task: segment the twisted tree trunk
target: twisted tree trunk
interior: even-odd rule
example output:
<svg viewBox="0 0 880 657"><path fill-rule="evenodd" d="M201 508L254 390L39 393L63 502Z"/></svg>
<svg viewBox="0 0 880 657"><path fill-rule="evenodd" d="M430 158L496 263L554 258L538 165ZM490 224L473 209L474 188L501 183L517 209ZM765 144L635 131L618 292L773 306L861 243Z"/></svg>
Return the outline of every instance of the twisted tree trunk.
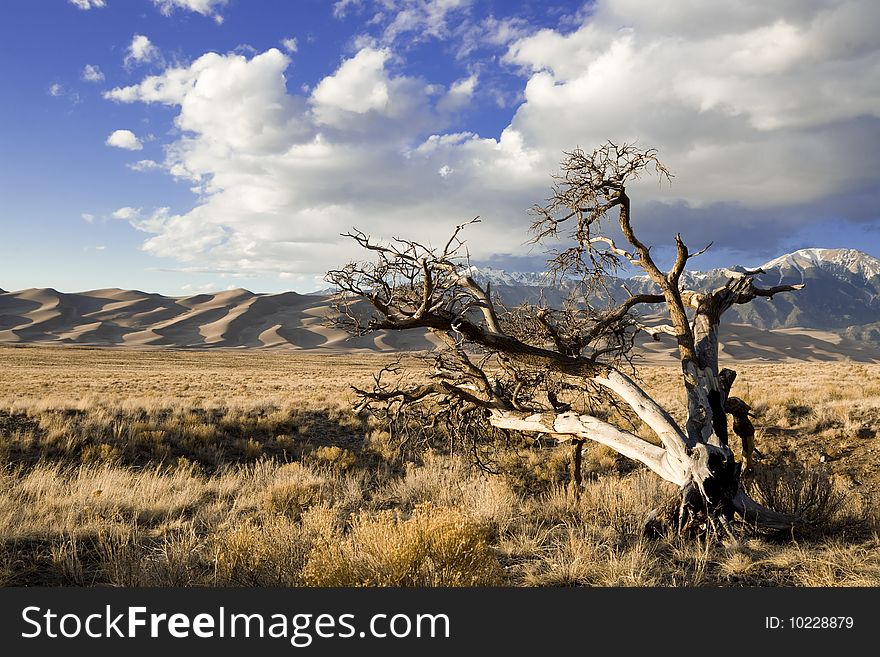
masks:
<svg viewBox="0 0 880 657"><path fill-rule="evenodd" d="M702 517L730 532L730 522L736 514L744 521L774 529L790 528L800 522L798 518L767 509L750 498L741 483L742 468L729 445L726 407L735 372L729 369L719 370L718 354L719 342L718 333L722 313L736 303L744 303L759 295L764 296L784 290L780 288L770 291L756 290L748 277L732 280L724 287L707 294L688 292L681 298L694 309L694 321L674 329L689 332L694 340L690 349L685 336L679 339L679 348L686 356L681 362L687 400L688 414L684 430L630 378L615 369L587 378L613 392L631 407L637 416L657 435L661 447L595 417L570 411L562 412L525 413L507 409L492 409L489 422L499 428L555 434L562 439L588 439L606 445L619 453L642 463L664 479L679 486L678 523L680 530L692 520Z"/></svg>
<svg viewBox="0 0 880 657"><path fill-rule="evenodd" d="M341 325L360 335L375 330L429 329L445 341L451 362L439 355L431 384L389 387L377 375L373 391L355 389L367 405L371 401L409 405L434 397L469 414L480 411L495 427L555 435L573 442L572 479L578 484L580 450L584 440L593 440L643 464L679 488L678 524L681 529L700 516L730 532L730 520L737 514L746 521L777 527L791 527L797 519L767 510L751 500L741 484L741 468L728 444L727 407L735 372L718 369L719 327L722 316L731 306L803 287L799 285L780 285L767 290L754 287L751 278L762 271L730 272L726 285L705 294L681 288L681 278L691 255L679 234L675 236L676 259L669 272L661 271L632 227L626 184L652 169L663 181L671 175L652 150L609 142L587 155L578 149L568 154L548 205L537 209L538 219L532 227L536 241L558 236L561 225L572 227L568 237L576 245L555 254L551 262L556 275L583 274L592 281L584 287L583 307L558 311L535 307L523 326L521 318L498 314L488 286L479 286L462 260L460 233L467 224L459 225L442 250L399 238L388 245L377 244L361 231L348 234L363 248L378 255L375 263L352 263L327 275L346 296L367 300L376 312L365 324L346 302L340 303ZM639 326L630 313L640 304L663 304L671 325L647 330L675 335L687 405L687 419L682 426L614 365L632 349L631 326ZM598 385L616 394L656 434L658 445L591 415L577 413L554 398L556 385L547 374L561 377L588 396ZM635 294L614 308L600 310L591 304L588 293L603 284L609 268L625 261L643 270L658 289L656 294ZM627 248L619 248L608 235L597 234L601 221L615 208ZM491 354L504 363L507 382L490 378L484 368ZM486 355L477 363L464 345L473 345ZM539 390L550 402L550 407L539 397Z"/></svg>

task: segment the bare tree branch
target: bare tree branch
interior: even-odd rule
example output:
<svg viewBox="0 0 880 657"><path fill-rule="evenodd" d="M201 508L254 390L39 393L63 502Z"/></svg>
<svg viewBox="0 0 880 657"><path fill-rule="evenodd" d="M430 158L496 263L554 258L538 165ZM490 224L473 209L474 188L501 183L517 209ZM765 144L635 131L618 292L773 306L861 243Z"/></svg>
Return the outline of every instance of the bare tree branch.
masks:
<svg viewBox="0 0 880 657"><path fill-rule="evenodd" d="M762 271L728 271L726 284L712 291L682 289L681 282L689 261L710 247L692 254L680 235L675 236L676 259L668 272L661 271L634 224L627 186L646 173L668 182L672 175L653 150L609 141L588 154L578 149L566 154L547 205L534 208L533 239L538 242L561 238L567 243L550 258L551 274L571 290L562 308L528 304L509 310L497 303L489 283L480 284L470 266L461 232L478 218L457 226L441 251L401 237L382 244L356 229L346 235L374 257L373 261L351 263L327 275L338 290L339 323L356 334L380 330L430 329L446 348L437 354L428 381L406 381L397 367L376 376L373 389L355 389L365 406L385 404L396 409L433 404L460 426L542 433L576 441L593 440L643 464L663 478L681 487L680 518L702 515L706 525L718 527L732 536L730 521L737 512L743 519L778 526L794 521L760 506L746 494L740 483L741 468L727 442L727 409L734 372L718 367L718 335L721 317L733 305L801 289L803 284L758 288L752 279ZM676 338L688 415L682 427L621 368L630 366L635 334L641 329L656 337L665 332ZM659 289L657 294L631 294L623 300L612 299L606 280L619 265L639 266ZM669 322L648 327L633 313L648 303L663 307ZM616 425L642 420L661 443L657 446ZM627 245L618 245L601 223L613 212ZM383 375L397 376L391 383Z"/></svg>

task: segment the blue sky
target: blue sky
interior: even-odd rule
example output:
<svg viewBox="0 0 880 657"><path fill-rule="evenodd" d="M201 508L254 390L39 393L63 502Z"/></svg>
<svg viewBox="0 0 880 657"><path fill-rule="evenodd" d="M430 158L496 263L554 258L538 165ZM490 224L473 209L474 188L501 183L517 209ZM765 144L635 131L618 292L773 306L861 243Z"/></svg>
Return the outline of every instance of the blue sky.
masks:
<svg viewBox="0 0 880 657"><path fill-rule="evenodd" d="M566 148L590 149L609 139L655 146L675 176L670 187L644 180L633 188L636 227L663 259L677 230L696 248L716 244L694 266L755 265L791 250L809 246L858 248L880 258L880 123L880 4L869 0L731 0L722 4L688 0L600 0L596 2L484 2L473 0L5 0L0 5L0 72L5 87L0 110L0 288L53 287L67 292L116 286L179 295L238 286L261 292L318 290L324 272L360 255L338 234L355 227L380 238L401 236L439 244L454 225L479 214L483 222L469 229L469 250L475 262L517 269L541 269L542 250L528 245L529 207L547 197L553 173Z"/></svg>

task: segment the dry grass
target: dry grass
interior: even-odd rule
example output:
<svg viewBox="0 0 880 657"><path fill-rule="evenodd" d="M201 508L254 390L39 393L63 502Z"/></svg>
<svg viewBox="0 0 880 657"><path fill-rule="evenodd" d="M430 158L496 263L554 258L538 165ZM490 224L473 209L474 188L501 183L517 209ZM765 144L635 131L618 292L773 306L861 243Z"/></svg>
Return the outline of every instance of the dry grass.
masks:
<svg viewBox="0 0 880 657"><path fill-rule="evenodd" d="M488 544L486 532L462 511L422 503L406 516L398 510L374 513L362 512L352 517L348 534L327 536L313 548L303 571L304 583L313 586L396 586L485 586L501 583L501 566Z"/></svg>
<svg viewBox="0 0 880 657"><path fill-rule="evenodd" d="M289 352L186 352L0 347L0 585L231 586L474 586L880 586L880 524L872 491L880 481L878 458L880 423L880 367L848 364L742 365L734 391L756 408L759 448L764 455L750 481L755 495L782 510L797 511L813 522L793 540L752 533L745 527L740 545L668 536L646 541L641 531L645 515L675 491L643 468L634 468L600 446L588 447L584 460L585 483L578 499L565 490L567 448L527 443L509 446L495 456L502 474L486 474L462 455L436 450L401 452L385 427L351 416L348 384L366 382L382 360L375 356L306 355ZM673 369L656 367L644 371L645 384L679 417L684 412Z"/></svg>

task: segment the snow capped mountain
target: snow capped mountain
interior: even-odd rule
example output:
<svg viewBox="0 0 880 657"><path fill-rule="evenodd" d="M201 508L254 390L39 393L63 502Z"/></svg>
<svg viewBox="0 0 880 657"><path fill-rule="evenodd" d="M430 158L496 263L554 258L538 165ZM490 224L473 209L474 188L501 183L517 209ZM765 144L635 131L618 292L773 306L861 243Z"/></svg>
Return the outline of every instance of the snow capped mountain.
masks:
<svg viewBox="0 0 880 657"><path fill-rule="evenodd" d="M513 272L491 267L481 267L471 266L468 270L469 274L477 281L483 283L488 282L495 286L517 286L540 287L550 284L551 279L549 272Z"/></svg>
<svg viewBox="0 0 880 657"><path fill-rule="evenodd" d="M761 266L765 273L756 276L755 283L760 287L769 287L780 284L806 283L806 287L795 294L780 294L769 300L734 306L730 311L729 321L748 324L764 329L801 327L841 331L880 323L880 260L858 250L809 248L796 251L773 259ZM525 302L534 303L541 299L552 306L558 306L566 295L577 283L573 281L552 285L548 273L510 272L486 267L472 269L472 275L480 282L491 282L497 298L511 306ZM729 277L729 270L716 269L707 271L686 271L682 278L683 287L699 290L710 290L725 284ZM628 294L627 289L635 293L656 293L656 288L647 276L640 275L625 279L610 279L608 289L614 300L620 301ZM742 271L743 267L730 267Z"/></svg>
<svg viewBox="0 0 880 657"><path fill-rule="evenodd" d="M854 276L868 280L880 276L880 260L863 252L853 249L837 249L807 248L780 256L760 266L768 275L773 271L787 278L794 273L804 275L811 269L818 268L849 280ZM513 272L491 267L480 267L472 266L468 270L476 280L496 285L540 287L550 284L552 278L548 272ZM702 287L721 278L728 278L724 269L703 271L686 271L683 275L683 281L686 287ZM625 279L626 281L648 286L652 284L648 275L641 274ZM736 266L731 269L745 270L743 267Z"/></svg>
<svg viewBox="0 0 880 657"><path fill-rule="evenodd" d="M779 257L764 264L760 267L766 271L773 269L785 270L790 269L801 271L811 267L821 267L830 271L841 270L869 279L880 275L880 260L860 251L853 249L838 249L806 248Z"/></svg>

